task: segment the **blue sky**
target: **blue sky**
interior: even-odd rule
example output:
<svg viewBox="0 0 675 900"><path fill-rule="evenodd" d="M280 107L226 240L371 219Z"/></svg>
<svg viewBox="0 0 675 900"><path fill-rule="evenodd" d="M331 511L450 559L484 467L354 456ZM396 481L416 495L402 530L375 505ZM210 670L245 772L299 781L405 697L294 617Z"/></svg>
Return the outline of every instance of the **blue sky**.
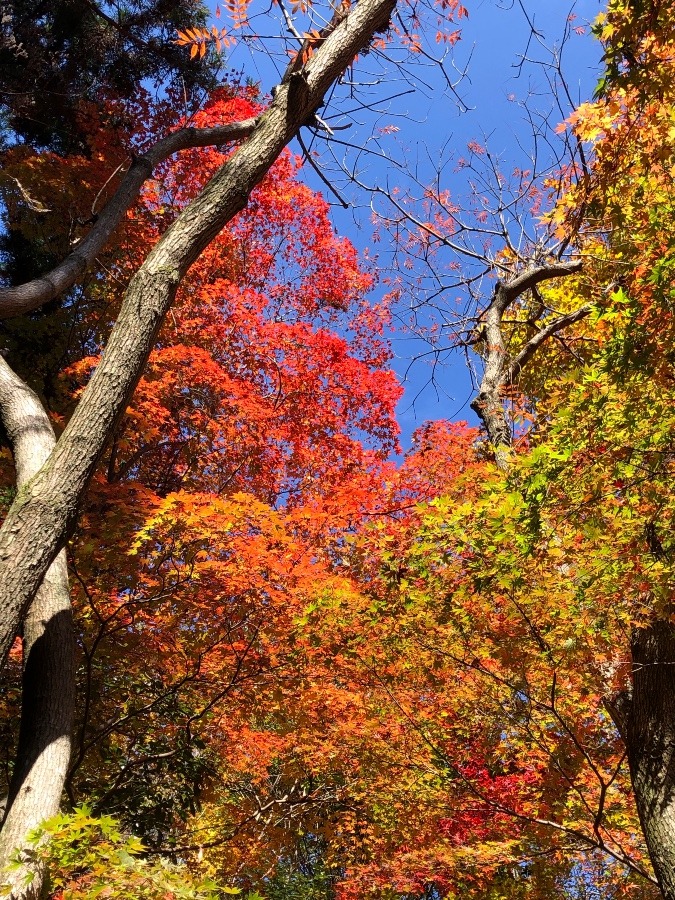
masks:
<svg viewBox="0 0 675 900"><path fill-rule="evenodd" d="M462 23L462 39L455 49L458 68L467 67L467 75L456 88L468 109L462 110L457 102L445 94L440 79L432 83L436 90L407 98L415 121L406 123L404 117L395 121L402 128L398 136L407 141L411 157L435 157L439 149L449 143L460 157L469 141L487 138L491 150L500 157L506 168L525 165L525 152L531 139L523 108L518 104L530 96L530 104L544 110L550 102L547 83L542 70L531 64L516 66L526 50L530 58L546 59L546 50L535 40L528 45L530 30L524 14L516 3L499 3L494 0L475 0L468 4L469 18ZM408 445L412 431L424 420L439 418L476 420L469 407L472 391L465 360L460 353L448 354L432 372L430 359L412 361L421 348L405 333L394 334L395 369L404 382L405 394L398 411L404 447ZM586 30L586 35L573 35L564 48L562 60L567 82L576 100L589 99L599 78L600 48ZM525 9L536 27L543 32L548 46L556 44L563 32L566 18L573 11L580 26L592 21L601 9L598 0L582 0L574 5L560 0L544 0L538 3L528 0ZM338 227L360 245L369 241L367 222L358 231L351 216L335 211ZM450 171L448 188L459 196L466 191L466 175L461 170L454 174Z"/></svg>
<svg viewBox="0 0 675 900"><path fill-rule="evenodd" d="M461 37L445 67L458 81L455 91L449 90L440 68L419 61L400 73L391 65L381 70L372 54L361 61L355 78L374 85L359 89L375 105L367 112L359 111L359 104L350 100L348 85L338 89L325 114L330 125L351 124L347 130L334 133L338 143L327 146L304 130L304 142L317 152L323 170L350 207L346 210L334 203L335 228L386 269L391 258L386 236L375 246L369 196L340 175L339 166L356 167L364 182L392 188L402 177L400 169L385 158L397 159L400 166L418 170L421 183L432 177L439 158L447 161L443 184L460 205L467 194L467 173L455 165L472 139L487 145L505 170L527 166L527 155L532 139L523 104L526 99L529 109L551 114L552 124L560 121L543 68L535 63L550 61L550 49L559 45L569 15L575 15L574 26L586 26L584 34L572 34L563 49L562 66L566 81L576 103L590 98L600 75L600 49L587 28L601 10L601 0L464 0L469 16L461 21ZM426 419L446 418L475 420L469 407L472 391L465 360L460 353L445 354L433 369L429 356L418 358L429 346L415 340L402 328L393 332L394 367L406 389L398 410L404 448L409 445L411 432ZM271 46L279 51L276 63L269 55L237 52L229 62L268 91L287 60L278 38ZM308 165L303 166L307 181L330 201L333 197ZM406 320L405 307L418 299L414 291L402 300L401 319ZM340 141L377 151L365 154L343 147ZM393 135L371 136L393 125L399 130ZM431 40L429 50L436 55L443 48ZM374 301L386 288L383 284L374 292ZM536 28L539 36L532 36L529 22ZM292 150L302 152L297 142Z"/></svg>

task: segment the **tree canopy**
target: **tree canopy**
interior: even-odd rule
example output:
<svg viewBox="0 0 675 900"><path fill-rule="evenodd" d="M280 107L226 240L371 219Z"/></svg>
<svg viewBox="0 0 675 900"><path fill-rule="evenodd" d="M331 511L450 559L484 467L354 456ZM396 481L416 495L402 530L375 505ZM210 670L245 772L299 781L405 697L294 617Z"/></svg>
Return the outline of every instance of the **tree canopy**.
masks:
<svg viewBox="0 0 675 900"><path fill-rule="evenodd" d="M265 39L254 7L232 1L214 26L196 4L12 4L3 9L0 54L4 105L0 395L3 527L0 533L0 633L8 659L2 675L0 748L6 797L0 849L7 898L264 898L268 900L498 900L602 898L675 900L675 626L673 622L673 232L675 13L665 1L611 0L592 27L604 54L596 96L536 134L556 147L552 162L506 176L489 147L475 143L463 165L475 186L474 204L461 210L439 182L396 191L349 171L355 190L370 190L379 241L393 240L398 269L384 273L334 229L327 200L301 179L313 148L288 149L295 134L336 137L323 106L335 85L350 97L377 60L424 59L431 28L450 49L468 11L454 1L425 9L373 0L331 7L273 4L290 48L274 90L218 69L222 47ZM392 331L410 305L424 311L407 325L437 351L441 335L467 358L475 377L475 423L435 421L422 424L402 456L395 411L402 389L392 371Z"/></svg>

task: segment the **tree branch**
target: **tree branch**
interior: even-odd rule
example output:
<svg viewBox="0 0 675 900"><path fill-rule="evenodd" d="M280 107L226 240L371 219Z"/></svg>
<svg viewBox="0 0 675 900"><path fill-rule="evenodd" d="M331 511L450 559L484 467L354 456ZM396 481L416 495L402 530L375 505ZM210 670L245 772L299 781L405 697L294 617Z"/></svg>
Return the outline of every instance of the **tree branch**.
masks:
<svg viewBox="0 0 675 900"><path fill-rule="evenodd" d="M130 399L164 319L184 275L216 235L246 206L252 190L263 179L286 145L323 102L326 92L371 40L376 32L386 30L396 0L361 0L340 18L321 42L306 66L293 59L267 110L257 120L250 136L213 176L199 195L178 215L130 281L122 306L104 353L68 425L46 463L34 478L20 490L0 530L0 663L4 663L18 628L48 567L62 546L77 518L79 504L106 445Z"/></svg>
<svg viewBox="0 0 675 900"><path fill-rule="evenodd" d="M502 327L503 314L522 294L544 281L573 274L582 268L582 260L565 263L556 263L529 268L509 281L497 281L491 302L481 317L484 331L485 353L485 367L477 394L470 405L484 424L499 468L508 469L511 440L511 428L502 402L502 392L506 384L512 381L534 354L537 348L550 336L590 312L590 307L583 307L571 314L560 317L539 331L509 363Z"/></svg>
<svg viewBox="0 0 675 900"><path fill-rule="evenodd" d="M22 285L0 289L0 319L5 319L33 311L64 293L85 273L129 210L137 200L143 185L158 165L179 151L192 148L219 145L247 137L254 129L258 118L250 118L240 122L208 128L185 128L175 132L160 140L142 156L134 158L118 189L98 216L95 223L85 238L81 240L74 251L48 273Z"/></svg>
<svg viewBox="0 0 675 900"><path fill-rule="evenodd" d="M569 262L548 264L526 270L504 285L504 289L508 297L507 305L515 300L526 291L547 280L576 273L582 269L582 260L577 260Z"/></svg>
<svg viewBox="0 0 675 900"><path fill-rule="evenodd" d="M569 325L582 319L589 315L591 311L591 306L583 306L575 311L559 317L543 328L529 340L506 368L505 367L503 378L505 384L509 383L514 381L542 343L549 337L560 331Z"/></svg>

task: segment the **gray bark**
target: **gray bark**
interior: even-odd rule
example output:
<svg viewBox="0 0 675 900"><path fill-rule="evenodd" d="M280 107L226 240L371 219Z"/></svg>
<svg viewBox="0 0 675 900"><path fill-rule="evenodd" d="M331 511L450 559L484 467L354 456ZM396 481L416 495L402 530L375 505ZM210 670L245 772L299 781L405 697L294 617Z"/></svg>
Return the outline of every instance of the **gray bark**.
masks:
<svg viewBox="0 0 675 900"><path fill-rule="evenodd" d="M498 465L505 468L506 462L505 454L511 443L511 429L503 406L502 395L504 384L504 372L508 361L506 348L502 331L502 317L509 304L509 296L505 286L500 283L496 288L494 297L484 316L485 366L478 393L470 405L485 426L490 444L494 450Z"/></svg>
<svg viewBox="0 0 675 900"><path fill-rule="evenodd" d="M249 138L213 177L201 193L176 219L130 282L120 313L102 358L68 426L43 468L19 491L0 532L0 659L4 661L21 623L49 565L63 547L92 472L137 383L162 322L183 276L204 248L245 205L250 194L300 127L314 115L330 86L376 33L387 28L396 0L362 0L333 25L306 66L299 68L295 60L289 67L268 109L260 116Z"/></svg>
<svg viewBox="0 0 675 900"><path fill-rule="evenodd" d="M23 625L23 648L24 656L21 725L15 765L0 835L0 871L9 862L13 854L25 847L27 833L58 811L70 756L75 700L74 667L74 641L65 551L61 551L49 568L31 605ZM39 399L12 371L0 356L0 416L14 455L18 489L26 484L42 466L56 443L51 423ZM0 877L0 882L11 884L11 900L31 900L40 896L43 874L28 865ZM28 873L33 877L26 885Z"/></svg>
<svg viewBox="0 0 675 900"><path fill-rule="evenodd" d="M543 281L568 275L581 270L581 261L554 263L528 269L507 282L498 282L491 303L483 315L482 326L482 338L485 344L485 365L478 392L471 405L485 427L498 466L503 469L508 468L509 453L512 441L511 428L503 404L503 390L513 381L535 353L538 347L552 335L589 314L591 308L587 306L556 319L540 329L520 350L514 357L510 357L505 344L502 325L504 313L523 294Z"/></svg>

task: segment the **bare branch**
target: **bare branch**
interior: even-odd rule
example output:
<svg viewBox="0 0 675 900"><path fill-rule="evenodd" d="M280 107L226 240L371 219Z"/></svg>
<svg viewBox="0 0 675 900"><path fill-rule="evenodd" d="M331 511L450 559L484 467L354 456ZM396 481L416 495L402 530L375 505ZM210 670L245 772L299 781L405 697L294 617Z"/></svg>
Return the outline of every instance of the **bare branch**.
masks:
<svg viewBox="0 0 675 900"><path fill-rule="evenodd" d="M582 269L582 260L549 264L524 271L505 286L505 291L508 296L508 303L512 302L526 291L547 280L576 273Z"/></svg>
<svg viewBox="0 0 675 900"><path fill-rule="evenodd" d="M504 372L504 383L513 382L532 357L540 345L549 337L560 331L569 325L582 319L589 315L591 311L591 306L583 306L575 311L557 318L543 328L526 343Z"/></svg>

